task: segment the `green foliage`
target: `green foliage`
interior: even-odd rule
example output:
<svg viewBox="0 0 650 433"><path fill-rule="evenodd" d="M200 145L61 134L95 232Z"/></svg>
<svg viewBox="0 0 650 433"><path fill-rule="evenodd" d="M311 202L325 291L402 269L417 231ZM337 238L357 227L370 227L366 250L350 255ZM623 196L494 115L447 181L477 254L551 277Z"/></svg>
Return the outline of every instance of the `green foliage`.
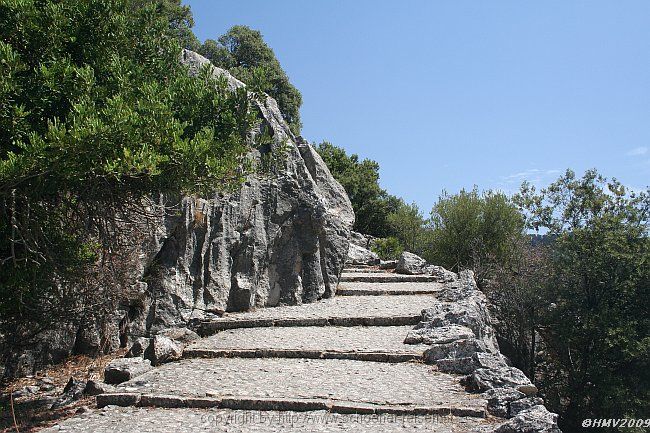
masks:
<svg viewBox="0 0 650 433"><path fill-rule="evenodd" d="M394 237L389 237L387 238L377 238L372 246L372 251L379 255L382 260L395 260L399 258L404 249L398 239Z"/></svg>
<svg viewBox="0 0 650 433"><path fill-rule="evenodd" d="M145 7L152 4L156 9L155 13L160 16L167 17L169 25L168 28L171 36L177 40L181 47L191 50L196 51L200 48L200 43L194 34L191 30L194 24L193 16L190 7L181 4L181 0L134 0L134 3L140 7Z"/></svg>
<svg viewBox="0 0 650 433"><path fill-rule="evenodd" d="M366 159L360 161L357 154L347 155L344 149L327 142L323 142L317 146L317 150L320 155L337 181L339 181L346 191L351 201L356 217L354 228L356 231L378 237L387 237L393 235L393 229L388 219L389 215L400 207L401 201L395 197L388 194L379 186L379 166L377 162Z"/></svg>
<svg viewBox="0 0 650 433"><path fill-rule="evenodd" d="M630 193L617 180L609 181L591 169L580 179L570 170L557 181L538 193L529 185L524 185L517 201L526 212L529 227L546 230L555 238L550 259L552 273L547 286L548 300L555 306L543 317L542 324L546 330L545 340L552 355L549 377L563 378L546 384L556 408L562 410L562 422L566 431L580 431L580 421L585 418L637 418L645 416L650 398L650 241L648 235L650 200L648 192L638 194Z"/></svg>
<svg viewBox="0 0 650 433"><path fill-rule="evenodd" d="M480 282L489 275L491 269L494 265L506 263L512 257L513 245L523 233L524 221L516 206L504 194L490 191L480 194L477 189L470 191L463 190L456 195L443 194L433 208L431 215L431 227L430 244L426 256L429 261L454 270L467 268L474 269Z"/></svg>
<svg viewBox="0 0 650 433"><path fill-rule="evenodd" d="M388 221L395 235L403 249L418 254L422 254L426 236L425 227L426 222L421 213L416 203L408 205L400 200L400 204L397 209L388 215Z"/></svg>
<svg viewBox="0 0 650 433"><path fill-rule="evenodd" d="M224 83L214 81L206 69L196 78L190 78L179 62L180 52L176 31L191 24L186 18L170 19L167 7L188 11L176 1L166 2L167 6L132 0L0 0L0 211L3 216L0 225L0 311L3 325L19 323L22 319L45 320L65 311L66 287L87 286L87 267L106 262L111 252L117 254L121 247L115 246L131 206L137 208L141 199L157 192L209 192L217 185L237 185L246 173L245 156L250 149L245 139L253 121L246 91L228 92ZM170 22L177 22L171 33Z"/></svg>
<svg viewBox="0 0 650 433"><path fill-rule="evenodd" d="M254 86L257 90L265 92L276 100L284 118L297 136L300 132L301 126L299 109L302 104L302 97L300 93L290 82L271 48L265 43L260 32L245 26L238 25L233 27L216 41L208 39L199 49L199 53L212 61L215 65L228 70L236 77L245 83Z"/></svg>

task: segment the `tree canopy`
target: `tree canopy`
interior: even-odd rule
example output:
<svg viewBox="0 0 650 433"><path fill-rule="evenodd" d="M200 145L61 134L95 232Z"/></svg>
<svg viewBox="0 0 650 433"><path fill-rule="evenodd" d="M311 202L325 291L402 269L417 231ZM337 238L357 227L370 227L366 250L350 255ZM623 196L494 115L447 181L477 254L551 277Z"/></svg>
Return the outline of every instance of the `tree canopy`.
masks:
<svg viewBox="0 0 650 433"><path fill-rule="evenodd" d="M476 188L470 191L461 190L458 194L443 193L431 211L431 233L429 250L427 254L429 260L453 270L464 269L474 269L480 281L492 265L505 263L513 250L513 243L523 234L524 221L517 208L505 194L490 191L480 194Z"/></svg>
<svg viewBox="0 0 650 433"><path fill-rule="evenodd" d="M633 418L643 417L650 399L650 378L648 366L650 351L650 240L648 229L650 222L650 196L648 192L630 193L619 181L607 179L590 169L580 179L570 170L555 182L538 192L528 184L524 185L517 200L525 213L530 228L546 230L554 239L550 247L550 275L546 276L545 298L553 306L539 320L550 355L546 376L562 379L546 383L549 402L562 412L563 424L567 431L579 431L581 420L592 417Z"/></svg>
<svg viewBox="0 0 650 433"><path fill-rule="evenodd" d="M295 134L300 134L301 124L299 109L302 104L302 97L297 88L292 85L271 48L266 44L261 33L246 26L236 25L216 40L207 39L199 49L199 53L212 61L215 65L228 70L236 77L242 81L271 96L276 100L283 116Z"/></svg>

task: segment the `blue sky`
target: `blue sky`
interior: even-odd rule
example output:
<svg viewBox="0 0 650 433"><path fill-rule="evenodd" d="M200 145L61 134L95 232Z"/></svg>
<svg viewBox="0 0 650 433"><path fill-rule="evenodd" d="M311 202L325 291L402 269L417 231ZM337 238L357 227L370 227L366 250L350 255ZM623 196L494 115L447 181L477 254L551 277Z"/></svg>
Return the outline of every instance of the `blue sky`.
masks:
<svg viewBox="0 0 650 433"><path fill-rule="evenodd" d="M261 31L289 76L303 94L303 134L311 143L326 140L381 164L381 185L393 194L419 204L426 215L442 190L453 192L476 185L483 189L494 188L514 192L524 178L543 186L569 167L580 173L592 166L634 188L645 188L650 182L650 11L649 1L500 1L264 0L183 0L194 10L195 32L201 40L218 37L234 24L244 24Z"/></svg>

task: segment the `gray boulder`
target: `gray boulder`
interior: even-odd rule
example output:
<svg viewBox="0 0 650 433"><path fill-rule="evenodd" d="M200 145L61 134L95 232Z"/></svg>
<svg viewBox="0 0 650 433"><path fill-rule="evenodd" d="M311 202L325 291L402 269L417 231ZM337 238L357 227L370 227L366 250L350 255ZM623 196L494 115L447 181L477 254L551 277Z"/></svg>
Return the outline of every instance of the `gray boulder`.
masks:
<svg viewBox="0 0 650 433"><path fill-rule="evenodd" d="M111 385L93 380L89 380L86 385L83 391L83 395L94 396L101 394L105 394L117 392L117 388Z"/></svg>
<svg viewBox="0 0 650 433"><path fill-rule="evenodd" d="M377 265L381 262L379 256L375 253L369 250L354 244L350 244L347 256L347 263L354 265Z"/></svg>
<svg viewBox="0 0 650 433"><path fill-rule="evenodd" d="M425 359L429 362L434 362L441 359L456 358L464 358L473 356L476 352L486 352L487 349L482 341L476 339L472 337L463 339L456 339L452 342L440 344L432 344L425 352Z"/></svg>
<svg viewBox="0 0 650 433"><path fill-rule="evenodd" d="M461 302L442 302L435 304L430 308L423 310L421 322L409 333L409 340L416 342L431 342L428 344L444 343L443 339L435 340L439 335L448 336L448 342L454 339L464 339L473 337L484 342L487 351L497 353L498 345L484 296L479 292L474 296ZM469 333L468 328L472 334Z"/></svg>
<svg viewBox="0 0 650 433"><path fill-rule="evenodd" d="M440 282L451 282L457 280L457 274L453 272L448 270L441 266L429 265L424 269L426 274L438 277Z"/></svg>
<svg viewBox="0 0 650 433"><path fill-rule="evenodd" d="M476 370L464 380L469 388L482 392L494 388L500 388L502 387L513 388L529 396L537 394L537 389L524 374L520 369L508 366L497 368L480 368Z"/></svg>
<svg viewBox="0 0 650 433"><path fill-rule="evenodd" d="M472 355L467 357L457 357L440 359L435 361L435 363L440 371L459 374L469 374L478 369L497 369L507 366L501 354L494 354L481 352L477 352Z"/></svg>
<svg viewBox="0 0 650 433"><path fill-rule="evenodd" d="M406 344L421 344L440 345L450 343L459 340L473 339L475 336L474 332L469 327L456 324L442 324L443 320L437 321L432 326L428 326L429 323L432 323L434 315L426 316L427 326L423 326L409 331L404 342ZM432 350L436 351L436 347L432 347Z"/></svg>
<svg viewBox="0 0 650 433"><path fill-rule="evenodd" d="M487 390L481 396L488 401L487 408L492 415L503 418L508 418L510 413L510 403L516 401L525 397L525 394L513 388L503 387L505 388L495 388Z"/></svg>
<svg viewBox="0 0 650 433"><path fill-rule="evenodd" d="M118 384L132 379L135 377L145 373L153 368L150 361L142 358L120 358L112 360L105 368L104 373L104 382L108 384Z"/></svg>
<svg viewBox="0 0 650 433"><path fill-rule="evenodd" d="M172 328L166 329L158 333L157 335L169 338L183 344L186 344L192 341L199 339L200 337L197 333L190 329L186 327L182 327L178 328Z"/></svg>
<svg viewBox="0 0 650 433"><path fill-rule="evenodd" d="M518 415L520 413L527 410L539 405L543 405L543 400L538 397L526 397L510 402L509 407L509 417L513 417Z"/></svg>
<svg viewBox="0 0 650 433"><path fill-rule="evenodd" d="M83 397L85 386L86 388L86 382L81 380L76 379L71 377L68 382L64 388L63 392L52 404L51 409L58 409L66 406Z"/></svg>
<svg viewBox="0 0 650 433"><path fill-rule="evenodd" d="M494 433L562 433L557 424L558 415L550 412L542 405L537 405L519 413L514 417L494 430Z"/></svg>
<svg viewBox="0 0 650 433"><path fill-rule="evenodd" d="M400 256L397 264L396 271L397 273L413 275L418 274L423 274L426 272L427 264L426 260L410 252L404 251Z"/></svg>
<svg viewBox="0 0 650 433"><path fill-rule="evenodd" d="M156 335L151 341L151 343L144 353L145 358L151 361L152 365L159 365L163 363L174 361L181 359L183 352L183 346L178 342L162 335Z"/></svg>
<svg viewBox="0 0 650 433"><path fill-rule="evenodd" d="M379 268L382 269L386 270L387 269L394 269L397 267L398 261L396 260L389 260L383 261L384 260L380 261Z"/></svg>
<svg viewBox="0 0 650 433"><path fill-rule="evenodd" d="M376 238L370 235L366 235L355 231L350 231L350 243L369 250L375 245Z"/></svg>
<svg viewBox="0 0 650 433"><path fill-rule="evenodd" d="M125 357L129 358L136 357L143 357L145 353L149 347L151 343L151 338L139 337L134 340L131 346L125 356Z"/></svg>

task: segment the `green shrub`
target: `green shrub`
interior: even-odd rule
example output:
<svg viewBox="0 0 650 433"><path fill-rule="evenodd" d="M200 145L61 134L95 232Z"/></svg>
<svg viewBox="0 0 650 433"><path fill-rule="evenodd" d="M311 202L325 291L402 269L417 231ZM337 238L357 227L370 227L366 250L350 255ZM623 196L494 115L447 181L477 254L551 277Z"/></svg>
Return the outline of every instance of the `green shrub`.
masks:
<svg viewBox="0 0 650 433"><path fill-rule="evenodd" d="M220 185L236 186L246 173L245 156L250 149L246 138L254 119L246 90L229 93L224 82L215 82L204 69L198 78L191 78L180 62L178 34L170 30L170 18L152 2L131 0L0 0L0 215L0 335L16 334L23 323L36 322L38 326L27 325L28 334L47 328L49 323L109 304L100 287L120 286L117 280L97 285L98 277L128 272L129 264L116 259L125 253L125 243L138 241L125 238L131 212L144 213L143 200L155 193L210 192ZM81 300L80 291L91 297Z"/></svg>
<svg viewBox="0 0 650 433"><path fill-rule="evenodd" d="M453 270L474 269L480 284L488 276L495 265L505 264L511 258L514 243L522 236L524 228L524 220L517 207L507 196L501 193L489 191L481 194L475 189L471 191L464 190L454 195L444 193L435 204L431 213L431 230L425 255L426 260Z"/></svg>
<svg viewBox="0 0 650 433"><path fill-rule="evenodd" d="M383 260L393 260L398 259L401 254L404 250L400 242L397 238L393 237L389 237L387 238L379 238L375 240L374 244L371 249Z"/></svg>

